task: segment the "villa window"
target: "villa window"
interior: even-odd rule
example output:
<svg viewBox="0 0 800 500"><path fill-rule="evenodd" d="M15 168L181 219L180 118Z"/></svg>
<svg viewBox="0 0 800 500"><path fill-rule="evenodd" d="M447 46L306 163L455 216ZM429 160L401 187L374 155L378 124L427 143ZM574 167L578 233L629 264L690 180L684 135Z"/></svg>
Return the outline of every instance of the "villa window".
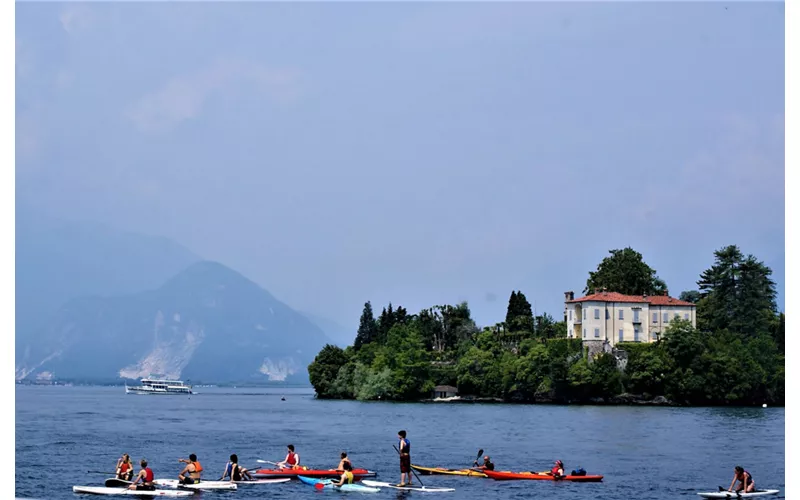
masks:
<svg viewBox="0 0 800 500"><path fill-rule="evenodd" d="M624 318L624 310L620 309L619 312L618 317L619 315L619 320L623 320Z"/></svg>
<svg viewBox="0 0 800 500"><path fill-rule="evenodd" d="M595 328L594 330L594 334L595 338L599 338L600 336L600 332L599 328Z"/></svg>
<svg viewBox="0 0 800 500"><path fill-rule="evenodd" d="M659 313L655 312L653 313L652 314L652 321L654 324L658 322L658 314Z"/></svg>
<svg viewBox="0 0 800 500"><path fill-rule="evenodd" d="M600 312L598 308L595 308L594 311L594 318L596 319L600 319Z"/></svg>

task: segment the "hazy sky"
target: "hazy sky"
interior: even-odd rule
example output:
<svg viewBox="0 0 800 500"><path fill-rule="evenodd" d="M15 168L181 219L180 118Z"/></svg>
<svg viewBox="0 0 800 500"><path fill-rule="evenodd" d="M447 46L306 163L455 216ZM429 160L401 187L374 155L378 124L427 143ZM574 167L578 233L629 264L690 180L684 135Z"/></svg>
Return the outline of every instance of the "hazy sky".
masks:
<svg viewBox="0 0 800 500"><path fill-rule="evenodd" d="M561 316L564 290L582 291L587 275L611 249L633 246L667 283L672 296L694 287L700 272L712 264L714 250L733 243L772 266L784 306L784 3L744 3L284 3L16 3L17 199L68 218L98 220L118 228L170 236L206 258L220 261L250 277L290 305L354 327L366 299L379 308L390 300L413 311L435 304L468 300L479 324L503 321L510 290L520 288L537 308Z"/></svg>

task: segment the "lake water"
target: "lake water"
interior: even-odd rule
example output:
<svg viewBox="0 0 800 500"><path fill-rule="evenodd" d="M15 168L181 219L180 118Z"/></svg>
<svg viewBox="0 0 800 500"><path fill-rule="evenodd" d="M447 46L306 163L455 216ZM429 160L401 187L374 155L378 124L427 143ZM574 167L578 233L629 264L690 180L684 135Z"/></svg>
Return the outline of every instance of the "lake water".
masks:
<svg viewBox="0 0 800 500"><path fill-rule="evenodd" d="M129 453L136 463L146 457L157 478L175 478L183 466L177 460L195 452L205 469L205 479L218 479L230 453L237 453L243 466L256 467L256 459L278 461L284 458L286 444L294 444L304 464L322 468L335 467L341 451L347 451L355 466L378 471L378 480L399 482L398 458L392 447L399 429L407 429L415 465L455 467L469 467L481 447L489 454L499 470L548 470L555 459L561 459L568 471L581 466L590 474L605 475L603 482L579 484L544 481L499 481L468 477L420 476L426 485L454 487L457 492L434 495L452 499L523 498L538 496L549 499L699 499L695 493L729 486L735 465L740 464L752 473L758 487L780 489L784 494L784 408L692 408L370 403L314 400L311 389L260 389L196 388L201 393L193 396L127 396L122 387L82 387L16 386L16 496L42 499L89 498L71 493L73 485L101 485L106 476L86 472L112 470L121 453ZM235 492L206 492L195 495L194 499L319 498L349 493L316 490L296 481L282 484L242 486ZM375 498L418 496L423 494L383 489Z"/></svg>

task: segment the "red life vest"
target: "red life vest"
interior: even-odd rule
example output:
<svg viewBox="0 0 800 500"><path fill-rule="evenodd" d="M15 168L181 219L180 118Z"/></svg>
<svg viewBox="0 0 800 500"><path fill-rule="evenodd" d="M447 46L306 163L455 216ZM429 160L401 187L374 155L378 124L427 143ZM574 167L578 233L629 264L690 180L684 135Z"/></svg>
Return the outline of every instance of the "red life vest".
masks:
<svg viewBox="0 0 800 500"><path fill-rule="evenodd" d="M152 470L148 467L144 468L145 473L144 482L149 483L153 482L154 478L154 475Z"/></svg>
<svg viewBox="0 0 800 500"><path fill-rule="evenodd" d="M127 463L125 462L120 465L120 474L124 474L132 467Z"/></svg>
<svg viewBox="0 0 800 500"><path fill-rule="evenodd" d="M290 465L296 465L297 463L296 453L292 452L291 451L288 455L286 462Z"/></svg>

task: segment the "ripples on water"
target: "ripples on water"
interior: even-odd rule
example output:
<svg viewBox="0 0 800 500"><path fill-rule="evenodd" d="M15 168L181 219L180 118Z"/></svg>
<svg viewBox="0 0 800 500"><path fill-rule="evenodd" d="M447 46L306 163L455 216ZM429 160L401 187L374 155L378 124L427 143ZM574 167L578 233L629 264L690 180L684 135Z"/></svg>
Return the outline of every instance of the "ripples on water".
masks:
<svg viewBox="0 0 800 500"><path fill-rule="evenodd" d="M759 488L772 488L784 490L784 408L718 408L594 407L534 405L454 405L365 403L315 400L310 390L205 389L191 397L126 395L122 387L42 387L16 386L16 496L44 499L90 498L72 494L72 485L102 485L105 476L85 473L90 470L112 470L121 453L128 452L136 462L146 457L157 477L176 477L182 466L177 460L195 452L205 469L204 478L218 479L230 453L237 453L243 466L256 467L256 459L278 461L284 457L286 444L295 444L304 464L325 468L336 466L341 451L346 450L356 465L378 471L378 480L399 481L398 459L393 447L398 429L408 430L414 463L427 466L468 467L481 447L502 470L547 470L558 457L569 471L582 465L590 474L604 474L604 482L583 484L530 481L499 482L487 479L439 476L421 476L425 485L455 487L456 493L442 493L443 498L474 500L489 498L606 499L662 500L680 497L699 499L696 493L730 485L734 465L741 464L752 473ZM344 494L327 490L320 492L294 481L286 484L241 486L236 492L208 492L195 495L195 499L320 498ZM421 495L385 489L374 498L405 498Z"/></svg>

